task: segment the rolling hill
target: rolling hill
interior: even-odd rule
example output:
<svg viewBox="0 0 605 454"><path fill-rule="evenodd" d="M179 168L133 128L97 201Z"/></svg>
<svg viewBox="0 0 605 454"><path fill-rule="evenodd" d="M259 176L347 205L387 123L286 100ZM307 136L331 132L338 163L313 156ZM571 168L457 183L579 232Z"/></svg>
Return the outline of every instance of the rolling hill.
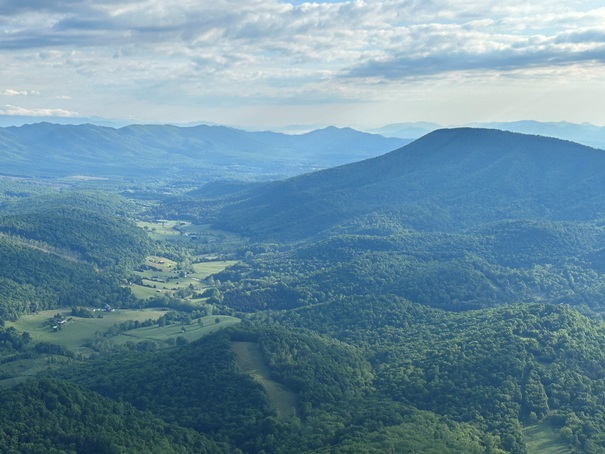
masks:
<svg viewBox="0 0 605 454"><path fill-rule="evenodd" d="M24 313L79 304L100 306L107 304L118 306L131 304L134 299L130 291L121 285L121 278L143 260L149 249L150 244L144 232L128 219L118 214L128 205L122 205L119 197L96 197L92 194L53 194L22 199L5 207L0 217L0 283L0 318L15 319Z"/></svg>
<svg viewBox="0 0 605 454"><path fill-rule="evenodd" d="M110 400L67 383L54 380L43 379L30 382L0 393L0 421L0 442L3 452L26 453L81 453L85 452L106 453L126 452L153 453L216 453L227 452L224 448L193 431L167 424L148 413L139 412L129 405Z"/></svg>

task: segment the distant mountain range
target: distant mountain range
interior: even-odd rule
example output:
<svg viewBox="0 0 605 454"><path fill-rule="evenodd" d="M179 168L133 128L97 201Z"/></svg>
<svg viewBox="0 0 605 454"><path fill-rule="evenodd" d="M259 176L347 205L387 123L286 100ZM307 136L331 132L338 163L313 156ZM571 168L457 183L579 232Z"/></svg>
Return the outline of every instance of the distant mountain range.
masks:
<svg viewBox="0 0 605 454"><path fill-rule="evenodd" d="M605 215L605 152L564 140L485 129L460 128L435 131L402 148L379 157L256 187L245 193L241 192L222 208L216 219L222 227L264 236L306 237L375 213L389 215L408 228L427 230L454 231L508 219L572 220L600 222Z"/></svg>
<svg viewBox="0 0 605 454"><path fill-rule="evenodd" d="M419 138L438 129L460 127L469 127L495 129L558 138L565 140L569 140L593 147L605 149L605 127L598 126L588 123L575 123L563 121L555 122L543 122L531 120L523 120L508 122L478 122L454 125L450 124L446 125L433 122L406 122L389 124L378 128L357 128L357 130L390 138L397 138L410 140ZM41 123L50 123L60 125L91 125L118 128L130 126L134 122L123 119L111 119L99 117L47 117L0 115L0 127L20 126ZM330 126L318 124L300 124L267 129L265 130L291 135L297 135L328 128ZM250 129L243 127L231 127L207 121L186 123L173 123L169 125L180 127L213 126L223 126L230 129L242 130L250 132L258 132L258 129ZM159 123L154 126L164 126Z"/></svg>
<svg viewBox="0 0 605 454"><path fill-rule="evenodd" d="M386 138L378 135L331 127L299 135L289 135L271 132L251 132L220 126L201 125L192 127L180 127L168 125L131 125L119 129L88 124L78 125L62 125L47 123L37 123L18 127L0 128L0 166L2 173L23 176L58 177L77 176L135 178L196 178L206 180L223 178L240 179L275 179L356 161L388 152L410 142L410 139Z"/></svg>
<svg viewBox="0 0 605 454"><path fill-rule="evenodd" d="M253 132L217 125L201 125L184 127L169 125L132 125L119 128L89 124L34 123L0 128L0 164L3 174L31 177L67 177L80 176L100 178L159 179L209 181L223 180L258 181L275 180L372 158L399 148L440 128L436 123L416 123L394 124L366 133L347 128L328 127L301 134L288 134L264 131ZM589 124L523 122L510 123L485 123L489 128L558 138L605 149L605 129Z"/></svg>
<svg viewBox="0 0 605 454"><path fill-rule="evenodd" d="M132 123L124 120L116 119L110 119L99 117L84 117L62 116L37 116L15 115L0 115L0 127L22 126L24 125L40 123L49 123L63 125L75 125L90 124L98 126L115 127L121 127L126 126Z"/></svg>

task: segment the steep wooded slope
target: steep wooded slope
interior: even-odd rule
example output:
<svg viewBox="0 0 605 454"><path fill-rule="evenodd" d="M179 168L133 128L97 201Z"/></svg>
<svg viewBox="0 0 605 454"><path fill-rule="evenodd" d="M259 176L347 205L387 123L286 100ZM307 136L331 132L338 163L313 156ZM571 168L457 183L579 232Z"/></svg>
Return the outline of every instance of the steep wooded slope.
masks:
<svg viewBox="0 0 605 454"><path fill-rule="evenodd" d="M0 392L0 448L7 453L50 453L54 454L67 453L71 454L88 452L103 453L133 452L144 453L219 453L228 451L194 431L167 424L148 413L139 412L127 404L112 401L95 393L85 391L73 385L55 380L42 379L34 381Z"/></svg>
<svg viewBox="0 0 605 454"><path fill-rule="evenodd" d="M125 274L141 263L149 250L150 244L146 234L127 218L115 214L121 211L120 200L112 201L92 194L80 195L72 193L66 196L43 196L27 198L4 209L11 214L0 215L0 312L0 318L14 319L25 313L65 306L86 305L101 306L107 303L118 308L135 302L129 289L122 286Z"/></svg>

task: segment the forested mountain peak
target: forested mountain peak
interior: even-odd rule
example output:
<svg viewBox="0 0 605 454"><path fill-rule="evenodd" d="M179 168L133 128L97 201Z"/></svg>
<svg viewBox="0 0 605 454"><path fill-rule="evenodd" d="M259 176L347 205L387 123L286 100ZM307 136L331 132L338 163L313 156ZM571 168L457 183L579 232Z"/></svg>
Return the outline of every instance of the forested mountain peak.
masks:
<svg viewBox="0 0 605 454"><path fill-rule="evenodd" d="M581 160L575 164L578 170L589 171L593 159L605 159L605 152L572 142L554 138L516 133L491 129L473 128L457 128L436 130L403 147L378 157L324 171L327 174L357 173L359 178L373 176L376 180L407 175L418 170L436 172L458 170L462 172L472 172L486 165L506 164L512 170L519 171L522 165L531 163L549 168L557 169L577 158ZM340 183L330 178L334 185ZM506 160L518 159L517 163ZM455 168L443 168L446 166L455 166ZM303 175L300 179L307 178Z"/></svg>
<svg viewBox="0 0 605 454"><path fill-rule="evenodd" d="M406 146L381 156L363 161L296 177L261 187L225 207L220 216L221 226L253 235L280 237L303 237L319 233L335 226L345 224L372 213L390 214L406 227L415 229L453 231L479 226L485 223L509 219L582 220L598 221L605 204L600 196L605 188L605 152L564 140L486 129L458 128L434 131Z"/></svg>

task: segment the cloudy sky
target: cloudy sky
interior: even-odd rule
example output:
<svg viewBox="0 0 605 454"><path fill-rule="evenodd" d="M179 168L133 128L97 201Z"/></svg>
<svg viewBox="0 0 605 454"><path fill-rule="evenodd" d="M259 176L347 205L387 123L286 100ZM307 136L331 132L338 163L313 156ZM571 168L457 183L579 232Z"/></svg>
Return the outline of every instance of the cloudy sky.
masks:
<svg viewBox="0 0 605 454"><path fill-rule="evenodd" d="M449 0L324 1L317 2L261 0L0 0L0 115L94 116L125 119L134 122L186 122L207 121L245 127L274 128L290 124L336 125L365 128L400 122L431 121L446 125L485 121L539 120L605 123L605 9L601 0Z"/></svg>

